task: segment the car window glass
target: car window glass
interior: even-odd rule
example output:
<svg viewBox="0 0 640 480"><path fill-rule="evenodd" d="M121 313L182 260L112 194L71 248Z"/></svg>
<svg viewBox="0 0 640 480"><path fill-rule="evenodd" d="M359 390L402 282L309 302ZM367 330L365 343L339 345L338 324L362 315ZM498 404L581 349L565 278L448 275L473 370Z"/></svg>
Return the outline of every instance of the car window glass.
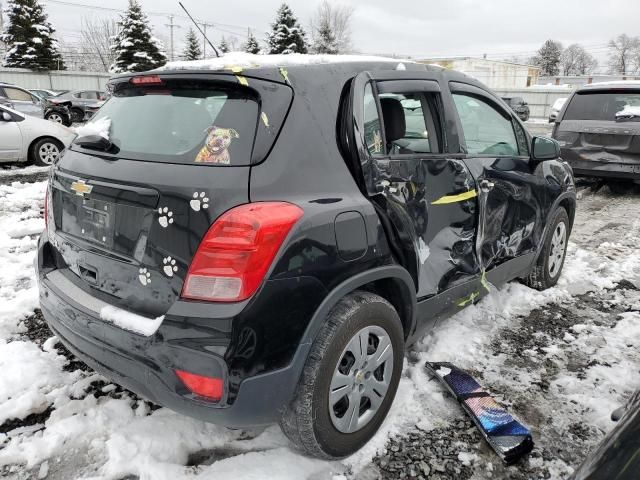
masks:
<svg viewBox="0 0 640 480"><path fill-rule="evenodd" d="M84 92L77 92L72 94L74 96L72 97L79 98L83 98L82 96Z"/></svg>
<svg viewBox="0 0 640 480"><path fill-rule="evenodd" d="M574 96L568 106L564 116L564 120L591 120L614 121L631 121L635 122L640 121L640 93L631 91L627 92L616 92L579 93Z"/></svg>
<svg viewBox="0 0 640 480"><path fill-rule="evenodd" d="M366 146L370 155L380 155L384 153L380 119L375 98L373 94L371 83L370 83L365 86L363 119L364 123L364 134Z"/></svg>
<svg viewBox="0 0 640 480"><path fill-rule="evenodd" d="M459 115L466 143L467 154L512 156L519 154L518 144L510 117L506 118L495 108L484 100L474 96L453 93L455 105Z"/></svg>
<svg viewBox="0 0 640 480"><path fill-rule="evenodd" d="M5 92L7 97L12 100L19 101L25 101L32 102L32 97L30 93L21 90L16 88L4 87Z"/></svg>
<svg viewBox="0 0 640 480"><path fill-rule="evenodd" d="M414 92L412 93L385 93L380 95L386 134L385 138L388 153L392 155L406 155L424 153L437 153L437 148L431 148L438 144L430 140L435 137L434 127L430 128L428 124L433 125L431 112L427 102L427 94L423 92ZM428 123L426 118L430 119Z"/></svg>
<svg viewBox="0 0 640 480"><path fill-rule="evenodd" d="M529 142L527 136L523 127L515 120L513 120L513 127L515 131L518 148L520 156L529 156Z"/></svg>

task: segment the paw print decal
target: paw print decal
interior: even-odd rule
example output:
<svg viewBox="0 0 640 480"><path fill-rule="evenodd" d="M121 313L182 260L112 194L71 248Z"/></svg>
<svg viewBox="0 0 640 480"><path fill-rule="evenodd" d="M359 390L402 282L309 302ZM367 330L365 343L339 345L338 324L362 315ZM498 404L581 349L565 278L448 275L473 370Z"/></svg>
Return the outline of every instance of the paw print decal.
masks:
<svg viewBox="0 0 640 480"><path fill-rule="evenodd" d="M176 260L174 259L170 256L163 258L163 270L165 274L169 277L173 276L175 272L177 272L178 268L176 265Z"/></svg>
<svg viewBox="0 0 640 480"><path fill-rule="evenodd" d="M168 209L168 207L160 207L158 210L159 215L158 220L159 224L164 228L166 228L174 222L173 216L173 212Z"/></svg>
<svg viewBox="0 0 640 480"><path fill-rule="evenodd" d="M207 198L205 192L193 192L193 198L190 202L190 206L193 210L197 212L203 209L207 209L209 206L209 198Z"/></svg>
<svg viewBox="0 0 640 480"><path fill-rule="evenodd" d="M140 268L139 271L139 278L138 276L140 283L144 286L146 286L151 283L151 275L147 268Z"/></svg>

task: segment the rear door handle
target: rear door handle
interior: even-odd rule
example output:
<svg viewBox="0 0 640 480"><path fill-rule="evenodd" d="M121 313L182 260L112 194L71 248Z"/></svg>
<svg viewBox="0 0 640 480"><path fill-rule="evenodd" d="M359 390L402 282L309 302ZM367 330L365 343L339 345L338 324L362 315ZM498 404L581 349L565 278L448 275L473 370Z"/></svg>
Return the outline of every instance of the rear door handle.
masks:
<svg viewBox="0 0 640 480"><path fill-rule="evenodd" d="M485 179L481 180L479 184L480 188L483 192L488 192L494 188L495 184Z"/></svg>

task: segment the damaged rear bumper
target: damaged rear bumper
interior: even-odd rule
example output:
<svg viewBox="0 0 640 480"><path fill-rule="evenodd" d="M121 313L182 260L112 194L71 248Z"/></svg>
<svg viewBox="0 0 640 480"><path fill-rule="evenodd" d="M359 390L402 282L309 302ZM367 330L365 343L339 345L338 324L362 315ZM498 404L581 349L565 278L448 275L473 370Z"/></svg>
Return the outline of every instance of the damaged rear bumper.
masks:
<svg viewBox="0 0 640 480"><path fill-rule="evenodd" d="M600 150L596 151L588 151L581 149L562 148L562 157L572 168L575 176L592 177L611 179L627 180L636 182L640 181L640 156L636 155L614 153Z"/></svg>

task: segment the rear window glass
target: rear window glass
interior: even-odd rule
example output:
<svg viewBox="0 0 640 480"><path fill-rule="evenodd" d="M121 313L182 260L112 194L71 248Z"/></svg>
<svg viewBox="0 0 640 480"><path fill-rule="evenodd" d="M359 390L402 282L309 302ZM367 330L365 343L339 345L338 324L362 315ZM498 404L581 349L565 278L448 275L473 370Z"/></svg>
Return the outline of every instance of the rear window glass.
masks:
<svg viewBox="0 0 640 480"><path fill-rule="evenodd" d="M634 113L640 114L640 92L626 91L619 92L608 92L580 93L575 95L568 106L564 116L564 120L590 120L613 121L623 119L626 121L640 121L640 116L635 116ZM627 111L631 115L626 115Z"/></svg>
<svg viewBox="0 0 640 480"><path fill-rule="evenodd" d="M115 84L112 95L95 116L93 122L106 118L110 119L109 138L118 157L159 162L210 165L246 165L250 163L260 109L258 99L253 96L250 90L207 81L166 81L162 86L135 86L128 83Z"/></svg>

